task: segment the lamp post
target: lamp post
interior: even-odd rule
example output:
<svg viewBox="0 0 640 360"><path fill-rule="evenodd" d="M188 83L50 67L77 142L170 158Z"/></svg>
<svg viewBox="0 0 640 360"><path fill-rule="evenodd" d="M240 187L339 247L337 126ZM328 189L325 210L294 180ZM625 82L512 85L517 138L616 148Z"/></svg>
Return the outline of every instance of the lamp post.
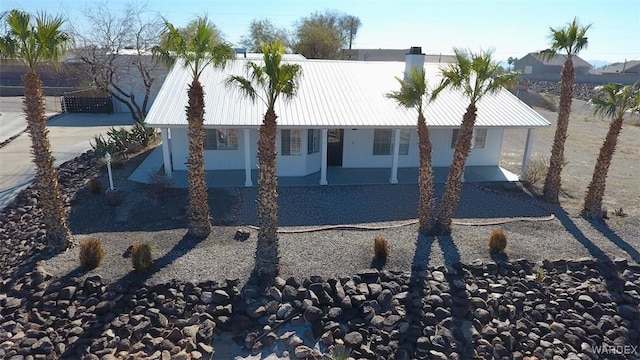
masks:
<svg viewBox="0 0 640 360"><path fill-rule="evenodd" d="M112 176L111 161L112 158L110 153L106 151L105 158L107 164L108 174L110 189L112 192L114 189L113 180Z"/></svg>

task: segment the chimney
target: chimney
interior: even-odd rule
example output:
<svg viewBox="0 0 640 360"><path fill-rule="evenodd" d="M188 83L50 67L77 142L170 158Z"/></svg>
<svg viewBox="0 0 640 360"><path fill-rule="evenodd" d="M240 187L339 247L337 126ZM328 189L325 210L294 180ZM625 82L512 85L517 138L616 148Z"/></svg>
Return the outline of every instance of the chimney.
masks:
<svg viewBox="0 0 640 360"><path fill-rule="evenodd" d="M422 51L421 47L411 47L406 55L405 60L405 65L404 78L405 82L408 79L410 72L413 67L424 68L425 59L425 55Z"/></svg>

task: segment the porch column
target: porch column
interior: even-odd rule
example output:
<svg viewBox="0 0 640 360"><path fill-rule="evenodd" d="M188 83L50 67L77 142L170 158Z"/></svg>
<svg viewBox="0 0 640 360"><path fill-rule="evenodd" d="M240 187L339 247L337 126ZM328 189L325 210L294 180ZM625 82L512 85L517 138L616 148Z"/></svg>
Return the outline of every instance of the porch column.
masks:
<svg viewBox="0 0 640 360"><path fill-rule="evenodd" d="M328 133L328 129L321 129L321 139L320 143L321 151L321 165L320 178L319 185L328 185L327 178L327 151Z"/></svg>
<svg viewBox="0 0 640 360"><path fill-rule="evenodd" d="M534 128L530 128L527 130L527 134L521 168L520 180L525 180L530 160L531 151L533 143L534 137Z"/></svg>
<svg viewBox="0 0 640 360"><path fill-rule="evenodd" d="M171 158L170 141L167 128L161 128L162 145L163 157L163 161L165 174L168 178L172 178L172 170Z"/></svg>
<svg viewBox="0 0 640 360"><path fill-rule="evenodd" d="M245 178L245 187L252 187L251 170L251 156L250 133L250 129L246 127L243 131L244 152Z"/></svg>
<svg viewBox="0 0 640 360"><path fill-rule="evenodd" d="M401 129L395 129L393 134L394 138L393 145L393 154L391 174L390 183L393 184L397 184L398 182L397 174L398 170L399 152L400 139L400 135Z"/></svg>

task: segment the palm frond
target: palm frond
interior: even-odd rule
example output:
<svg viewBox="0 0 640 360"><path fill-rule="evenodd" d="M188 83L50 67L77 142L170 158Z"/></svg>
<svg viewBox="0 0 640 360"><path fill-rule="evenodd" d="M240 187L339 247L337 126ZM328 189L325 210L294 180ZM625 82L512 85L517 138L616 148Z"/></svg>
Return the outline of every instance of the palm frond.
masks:
<svg viewBox="0 0 640 360"><path fill-rule="evenodd" d="M640 108L640 94L635 85L624 85L617 83L608 83L595 88L595 96L589 101L594 107L594 114L598 114L613 118L623 117L627 113L636 113Z"/></svg>
<svg viewBox="0 0 640 360"><path fill-rule="evenodd" d="M550 47L547 49L540 52L544 59L548 60L561 50L570 57L577 55L581 51L587 48L588 44L588 38L586 37L586 33L591 26L591 24L584 26L582 26L575 17L573 21L567 24L563 27L556 28L550 27L550 33L549 37L550 41Z"/></svg>
<svg viewBox="0 0 640 360"><path fill-rule="evenodd" d="M225 81L225 85L229 87L234 87L238 89L241 93L249 98L253 101L258 97L259 97L256 90L251 81L251 80L241 76L234 75L229 77Z"/></svg>

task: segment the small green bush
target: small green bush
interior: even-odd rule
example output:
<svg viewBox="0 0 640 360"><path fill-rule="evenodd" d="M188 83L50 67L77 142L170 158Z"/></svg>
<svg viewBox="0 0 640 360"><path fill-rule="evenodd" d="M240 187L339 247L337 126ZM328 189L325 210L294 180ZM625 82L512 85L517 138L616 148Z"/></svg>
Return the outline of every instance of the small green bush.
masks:
<svg viewBox="0 0 640 360"><path fill-rule="evenodd" d="M147 273L151 268L153 261L151 250L150 246L146 243L138 243L133 245L131 252L131 257L133 266L136 271L143 273Z"/></svg>
<svg viewBox="0 0 640 360"><path fill-rule="evenodd" d="M101 264L104 256L104 252L100 240L94 237L91 237L81 243L80 248L79 258L81 267L87 270L95 269L97 267Z"/></svg>
<svg viewBox="0 0 640 360"><path fill-rule="evenodd" d="M374 257L377 261L386 262L390 252L388 241L384 238L379 236L374 238Z"/></svg>
<svg viewBox="0 0 640 360"><path fill-rule="evenodd" d="M494 229L491 233L489 239L489 248L492 253L504 254L506 249L507 243L507 234L501 229Z"/></svg>
<svg viewBox="0 0 640 360"><path fill-rule="evenodd" d="M88 188L91 194L97 195L102 193L103 191L103 186L101 181L97 178L93 178L89 180L88 184Z"/></svg>

